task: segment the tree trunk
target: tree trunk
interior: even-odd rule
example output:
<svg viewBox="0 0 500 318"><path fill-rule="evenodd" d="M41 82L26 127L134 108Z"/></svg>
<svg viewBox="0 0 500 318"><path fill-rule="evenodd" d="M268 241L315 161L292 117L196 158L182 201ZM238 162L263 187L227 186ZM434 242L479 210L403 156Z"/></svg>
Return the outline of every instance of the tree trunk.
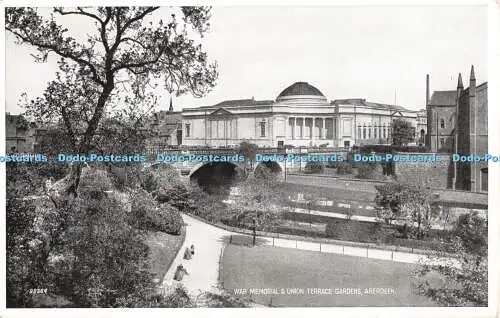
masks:
<svg viewBox="0 0 500 318"><path fill-rule="evenodd" d="M91 149L92 140L95 134L104 112L105 105L114 87L114 82L111 74L99 97L94 114L91 119L84 135L78 147L74 147L78 150L78 154L84 155L88 155ZM66 184L66 188L60 192L62 200L67 202L69 198L77 196L77 190L79 185L82 168L82 164L72 164L70 170ZM62 198L62 196L66 196L68 198Z"/></svg>

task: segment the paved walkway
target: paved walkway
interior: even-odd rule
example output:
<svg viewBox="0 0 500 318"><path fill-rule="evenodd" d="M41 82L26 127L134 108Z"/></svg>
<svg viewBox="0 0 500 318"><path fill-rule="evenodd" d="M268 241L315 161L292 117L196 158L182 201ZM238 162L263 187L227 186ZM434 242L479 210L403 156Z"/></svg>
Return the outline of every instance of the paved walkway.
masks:
<svg viewBox="0 0 500 318"><path fill-rule="evenodd" d="M218 287L219 263L221 252L225 244L224 239L232 235L243 235L243 234L227 231L195 219L187 215L183 214L183 218L186 225L186 238L183 246L174 260L171 267L167 272L164 278L162 285L165 290L179 284L183 284L186 288L191 296L196 298L201 292L208 291L215 293L219 293ZM418 263L424 260L430 261L426 255L386 250L330 244L284 239L275 239L267 237L259 237L259 245L298 249L362 257L408 263ZM179 264L183 265L189 274L185 276L181 282L173 280L176 269ZM185 247L191 247L192 243L195 247L195 254L193 258L188 260L183 259ZM445 263L458 264L452 259L445 259L443 260L433 260L432 263L442 264Z"/></svg>
<svg viewBox="0 0 500 318"><path fill-rule="evenodd" d="M219 260L222 248L224 247L223 237L232 233L205 223L184 214L182 216L186 225L186 236L184 244L166 274L163 281L163 287L166 288L180 284L184 285L190 294L195 297L205 291L218 292L217 288L219 269ZM181 263L190 275L185 275L181 282L173 280L176 269ZM186 260L183 258L185 249L189 247L194 244L195 253L192 259Z"/></svg>

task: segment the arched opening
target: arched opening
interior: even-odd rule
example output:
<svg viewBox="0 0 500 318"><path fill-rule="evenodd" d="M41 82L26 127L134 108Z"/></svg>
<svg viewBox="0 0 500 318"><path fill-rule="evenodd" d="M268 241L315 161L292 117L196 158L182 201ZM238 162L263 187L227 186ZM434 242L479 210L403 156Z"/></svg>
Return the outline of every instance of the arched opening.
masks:
<svg viewBox="0 0 500 318"><path fill-rule="evenodd" d="M279 176L282 172L282 168L281 167L277 162L271 161L266 161L259 163L256 167L254 171L254 176L257 178L271 177L275 177Z"/></svg>
<svg viewBox="0 0 500 318"><path fill-rule="evenodd" d="M227 196L229 194L231 186L244 179L245 175L244 169L241 168L234 163L226 162L214 162L212 163L207 163L201 166L190 175L190 182L195 183L204 191L210 194Z"/></svg>

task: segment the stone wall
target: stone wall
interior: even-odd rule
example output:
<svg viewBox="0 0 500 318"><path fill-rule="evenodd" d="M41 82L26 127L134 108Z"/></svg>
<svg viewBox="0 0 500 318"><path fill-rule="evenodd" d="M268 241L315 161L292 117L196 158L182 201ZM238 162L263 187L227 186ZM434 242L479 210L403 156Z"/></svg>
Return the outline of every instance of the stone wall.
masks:
<svg viewBox="0 0 500 318"><path fill-rule="evenodd" d="M435 188L444 189L452 187L453 169L453 165L451 161L451 154L435 154L440 156L441 160L440 162L395 162L394 167L397 180L421 184L427 183L430 187ZM432 153L397 153L401 155L432 155Z"/></svg>

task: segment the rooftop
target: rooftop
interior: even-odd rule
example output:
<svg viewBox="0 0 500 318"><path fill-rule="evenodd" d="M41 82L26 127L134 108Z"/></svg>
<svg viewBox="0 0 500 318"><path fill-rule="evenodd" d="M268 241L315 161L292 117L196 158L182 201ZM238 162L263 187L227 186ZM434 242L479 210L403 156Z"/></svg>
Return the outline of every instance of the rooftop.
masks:
<svg viewBox="0 0 500 318"><path fill-rule="evenodd" d="M455 106L456 104L457 90L451 90L447 91L434 91L431 98L429 102L429 105L434 105L451 106Z"/></svg>
<svg viewBox="0 0 500 318"><path fill-rule="evenodd" d="M291 96L301 96L299 95L311 96L311 95L324 97L320 90L306 82L296 82L285 89L278 95L278 99L282 97Z"/></svg>
<svg viewBox="0 0 500 318"><path fill-rule="evenodd" d="M358 98L351 98L349 99L337 99L333 101L333 104L338 105L342 104L343 105L348 105L365 106L374 108L391 110L404 111L411 111L399 105L384 104L382 103L368 102L364 99Z"/></svg>

